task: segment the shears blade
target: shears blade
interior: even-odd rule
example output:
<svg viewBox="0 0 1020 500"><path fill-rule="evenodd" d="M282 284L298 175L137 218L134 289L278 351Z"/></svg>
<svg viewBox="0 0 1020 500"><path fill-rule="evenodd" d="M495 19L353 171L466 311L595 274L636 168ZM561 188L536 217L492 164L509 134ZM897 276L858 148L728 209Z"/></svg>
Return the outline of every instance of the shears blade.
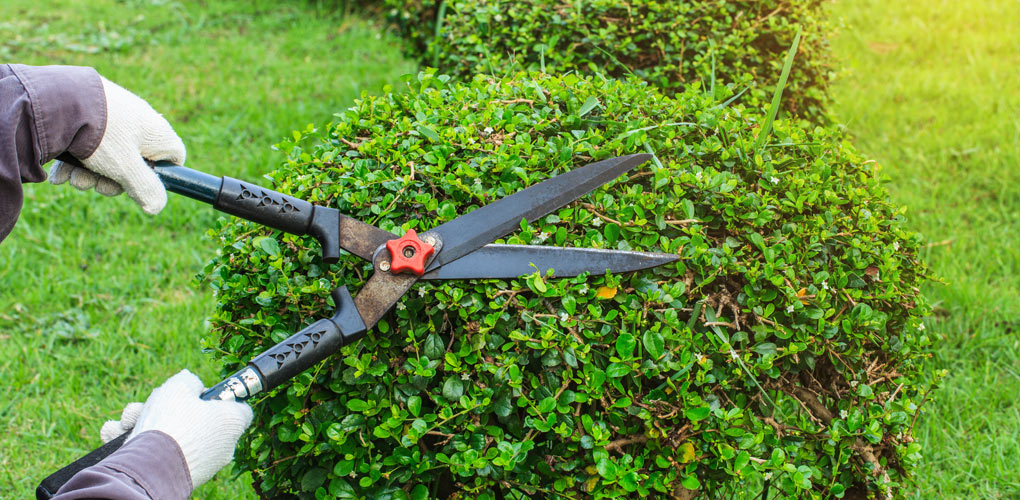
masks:
<svg viewBox="0 0 1020 500"><path fill-rule="evenodd" d="M677 260L679 256L674 254L565 247L550 247L534 245L508 245L490 244L482 247L460 258L426 273L421 279L426 280L479 279L510 279L533 273L537 270L543 277L550 269L554 278L575 277L585 272L600 275L606 272L621 273L636 271L661 265Z"/></svg>
<svg viewBox="0 0 1020 500"><path fill-rule="evenodd" d="M522 219L532 222L575 200L652 158L651 154L634 154L600 161L563 173L477 209L443 224L430 231L439 235L443 243L441 250L426 269L426 273L452 262L485 245L518 229Z"/></svg>

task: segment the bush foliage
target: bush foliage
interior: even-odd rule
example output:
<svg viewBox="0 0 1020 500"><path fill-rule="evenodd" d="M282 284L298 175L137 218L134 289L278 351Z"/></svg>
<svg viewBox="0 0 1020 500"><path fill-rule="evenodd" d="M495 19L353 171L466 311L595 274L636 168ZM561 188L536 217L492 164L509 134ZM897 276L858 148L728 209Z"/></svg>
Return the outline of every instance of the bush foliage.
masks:
<svg viewBox="0 0 1020 500"><path fill-rule="evenodd" d="M547 0L385 0L389 15L410 41L412 55L445 73L469 80L475 74L501 75L523 69L559 74L574 71L582 74L605 73L614 77L637 76L672 94L700 80L708 87L712 79L751 88L748 96L765 105L778 79L785 51L790 47L799 26L804 28L804 38L784 101L784 110L823 123L826 90L831 71L827 38L830 28L821 12L821 0L741 0L737 1L609 0L574 2Z"/></svg>
<svg viewBox="0 0 1020 500"><path fill-rule="evenodd" d="M663 251L683 257L673 264L628 275L594 275L559 280L533 275L518 279L419 283L366 338L256 403L256 421L235 455L239 468L256 472L256 486L266 498L290 492L304 498L724 498L757 496L768 487L768 498L858 498L898 491L920 454L910 431L930 378L918 285L926 278L917 237L903 229L903 210L889 202L877 179L877 165L858 154L834 129L805 130L781 119L763 148L753 149L762 119L738 105L728 103L734 88L718 86L715 96L694 84L670 98L642 83L522 73L497 82L481 76L462 84L429 71L407 79L403 92L364 97L321 132L309 129L280 145L290 157L272 176L277 188L400 234L407 229L424 230L563 171L612 156L651 150L657 159L505 239L510 243ZM218 230L223 253L206 269L219 298L210 345L224 354L226 372L315 319L333 314L328 293L335 284L347 284L355 294L371 269L353 255L326 268L313 241L232 219Z"/></svg>

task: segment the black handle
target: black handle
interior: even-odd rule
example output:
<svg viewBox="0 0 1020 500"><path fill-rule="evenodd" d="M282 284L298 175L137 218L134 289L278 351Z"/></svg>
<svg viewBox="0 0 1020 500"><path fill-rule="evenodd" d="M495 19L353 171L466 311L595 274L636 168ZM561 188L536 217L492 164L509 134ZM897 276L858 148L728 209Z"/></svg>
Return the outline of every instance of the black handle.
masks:
<svg viewBox="0 0 1020 500"><path fill-rule="evenodd" d="M243 401L261 392L271 390L315 364L335 353L343 346L354 342L364 336L367 328L347 288L339 287L331 293L337 308L333 318L319 320L260 354L239 371L202 393L200 397L205 400L228 399ZM125 433L45 478L36 490L37 500L50 500L63 485L81 470L95 465L121 447L130 433Z"/></svg>
<svg viewBox="0 0 1020 500"><path fill-rule="evenodd" d="M153 163L153 168L168 190L212 205L216 209L232 215L296 235L311 234L319 240L324 261L328 264L336 262L339 258L339 233L340 215L337 210L314 205L306 201L264 188L255 184L228 177L217 178L199 171L163 161Z"/></svg>
<svg viewBox="0 0 1020 500"><path fill-rule="evenodd" d="M340 244L340 214L338 210L315 205L303 200L285 195L253 184L228 177L216 177L206 173L166 161L149 162L168 191L174 192L208 204L223 212L296 235L312 235L320 242L323 261L331 265L339 260ZM85 168L81 161L65 152L57 158L66 163Z"/></svg>

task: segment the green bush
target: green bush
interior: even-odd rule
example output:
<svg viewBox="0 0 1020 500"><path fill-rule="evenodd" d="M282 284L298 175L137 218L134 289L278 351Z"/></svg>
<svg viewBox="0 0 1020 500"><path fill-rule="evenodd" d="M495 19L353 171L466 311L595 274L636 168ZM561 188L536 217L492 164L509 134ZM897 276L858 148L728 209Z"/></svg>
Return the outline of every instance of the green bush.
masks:
<svg viewBox="0 0 1020 500"><path fill-rule="evenodd" d="M634 75L674 94L693 82L702 81L707 88L712 79L751 88L747 97L760 105L767 104L780 73L783 58L799 26L804 28L804 38L784 101L784 110L819 123L825 123L825 94L831 71L827 37L831 29L821 11L821 0L749 0L731 1L709 0L607 0L568 2L553 0L385 0L390 15L410 42L412 55L445 73L469 80L476 73L501 75L523 69L559 74L574 71L582 74L603 73L616 78Z"/></svg>
<svg viewBox="0 0 1020 500"><path fill-rule="evenodd" d="M290 157L272 176L277 189L330 207L398 234L409 228L424 230L556 174L606 157L653 150L655 161L506 238L509 243L664 251L682 256L676 263L628 275L419 283L366 338L255 403L256 421L236 453L238 467L255 472L256 486L265 497L294 492L302 498L673 498L755 496L767 487L771 498L861 498L887 489L895 495L921 453L910 432L931 377L918 287L927 272L918 259L918 238L903 228L903 210L889 203L873 162L861 157L834 129L803 130L781 119L763 149L753 150L760 119L740 106L724 105L733 90L721 86L713 96L694 85L674 97L664 97L642 82L519 74L503 81L478 77L465 85L425 71L398 93L364 97L320 133L310 129L279 145ZM236 219L218 229L223 253L206 269L219 298L208 346L223 353L226 372L313 320L333 314L328 292L339 283L356 293L371 269L354 256L326 268L314 240L286 235Z"/></svg>

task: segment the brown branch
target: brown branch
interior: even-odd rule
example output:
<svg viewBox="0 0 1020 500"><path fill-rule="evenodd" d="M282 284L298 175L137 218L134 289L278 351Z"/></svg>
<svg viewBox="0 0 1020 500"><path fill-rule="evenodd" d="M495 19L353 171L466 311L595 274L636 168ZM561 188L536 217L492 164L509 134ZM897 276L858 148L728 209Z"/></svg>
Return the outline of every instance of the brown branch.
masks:
<svg viewBox="0 0 1020 500"><path fill-rule="evenodd" d="M643 434L639 434L615 440L604 447L607 452L614 451L621 451L621 448L633 444L641 444L648 441L648 437Z"/></svg>
<svg viewBox="0 0 1020 500"><path fill-rule="evenodd" d="M342 137L338 138L349 147L355 150L359 150L360 144L356 144L349 141Z"/></svg>

